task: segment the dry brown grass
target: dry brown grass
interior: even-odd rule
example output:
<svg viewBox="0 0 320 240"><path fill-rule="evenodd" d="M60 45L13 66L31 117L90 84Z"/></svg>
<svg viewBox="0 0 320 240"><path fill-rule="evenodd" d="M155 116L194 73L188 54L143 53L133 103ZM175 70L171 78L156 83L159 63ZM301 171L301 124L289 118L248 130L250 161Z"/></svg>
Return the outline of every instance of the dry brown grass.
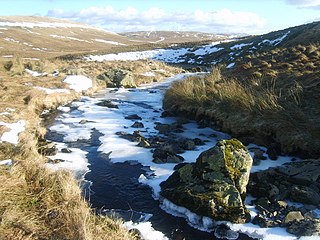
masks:
<svg viewBox="0 0 320 240"><path fill-rule="evenodd" d="M306 87L300 81L284 82L281 77L269 78L253 78L248 72L247 79L243 80L222 76L219 70L215 69L211 74L206 77L197 77L189 78L184 81L174 83L170 89L166 92L163 103L164 109L174 114L180 114L195 118L200 121L209 123L247 141L255 141L256 143L268 146L271 144L278 143L282 153L298 155L304 157L320 157L320 130L319 126L320 120L320 113L318 104L320 104L319 93L319 79L313 83L316 85Z"/></svg>
<svg viewBox="0 0 320 240"><path fill-rule="evenodd" d="M185 105L185 104L193 106L214 108L216 105L220 105L222 104L231 108L239 108L248 111L266 111L264 110L276 111L282 108L278 102L278 97L272 88L266 88L262 87L258 90L254 87L248 85L244 85L234 79L229 79L222 77L220 70L216 68L211 74L205 77L195 77L189 78L184 81L174 83L170 89L166 93L164 104L164 108L172 107L176 105Z"/></svg>
<svg viewBox="0 0 320 240"><path fill-rule="evenodd" d="M0 185L0 239L50 239L55 240L59 239L86 240L124 240L134 238L122 226L122 221L96 215L82 196L79 184L70 172L63 171L59 172L50 172L44 165L46 160L38 152L38 139L42 139L46 131L39 116L44 109L56 109L59 105L67 103L80 97L79 93L59 93L47 94L35 87L54 88L66 88L67 86L62 82L66 75L70 73L79 72L95 80L97 76L108 69L115 68L127 69L133 73L136 78L138 84L153 81L152 78L141 78L141 74L149 71L157 73L157 69L164 69L156 74L159 79L181 72L181 69L170 67L164 64L151 61L123 62L107 62L103 63L89 62L79 60L65 61L58 59L50 59L37 61L16 57L12 59L12 67L5 69L5 65L8 60L0 62L0 112L6 112L8 107L15 109L8 114L0 115L0 121L11 123L22 119L26 121L26 130L19 135L20 144L16 146L8 143L0 143L0 159L14 159L13 167L0 166L0 181L5 184ZM24 71L25 67L37 71L50 73L56 69L61 73L59 77L48 76L32 77ZM104 87L94 80L94 88L89 94ZM1 126L0 134L8 130Z"/></svg>

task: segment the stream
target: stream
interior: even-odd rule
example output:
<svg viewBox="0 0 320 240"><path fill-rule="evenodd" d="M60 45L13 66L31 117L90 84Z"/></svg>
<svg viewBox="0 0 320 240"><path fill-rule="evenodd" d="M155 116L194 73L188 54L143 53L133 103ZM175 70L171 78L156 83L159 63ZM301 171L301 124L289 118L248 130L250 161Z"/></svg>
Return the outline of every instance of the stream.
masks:
<svg viewBox="0 0 320 240"><path fill-rule="evenodd" d="M173 81L179 81L191 74L180 74L160 83L155 83L134 89L108 89L98 93L91 97L83 97L67 106L59 107L60 113L48 131L46 139L56 142L59 152L51 159L59 159L58 163L47 165L53 169L68 169L73 171L76 177L82 179L84 193L91 205L99 213L123 218L128 229L134 228L138 229L144 239L202 240L217 239L254 239L231 228L223 224L218 225L204 217L198 216L161 198L159 184L171 175L176 164L159 164L152 162L152 149L137 146L137 142L132 142L118 136L117 132L123 132L132 133L138 129L144 137L161 136L155 128L155 123L170 124L179 120L171 117L161 117L163 93ZM212 129L199 127L195 122L190 121L182 125L184 130L173 134L174 138L179 139L201 139L205 144L180 154L186 160L183 162L194 162L200 153L214 146L219 139L230 139L230 136ZM251 225L244 232L257 231L258 227ZM143 124L142 128L131 127L137 121ZM107 100L111 100L108 107L98 104ZM136 114L140 119L125 119ZM284 158L276 164L281 164L288 160ZM235 229L240 230L239 225Z"/></svg>

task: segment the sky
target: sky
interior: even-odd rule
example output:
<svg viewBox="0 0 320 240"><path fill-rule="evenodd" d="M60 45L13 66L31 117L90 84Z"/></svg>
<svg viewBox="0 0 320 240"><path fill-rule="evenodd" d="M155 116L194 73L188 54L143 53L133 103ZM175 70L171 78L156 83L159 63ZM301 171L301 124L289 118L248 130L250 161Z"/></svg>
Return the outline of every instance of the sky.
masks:
<svg viewBox="0 0 320 240"><path fill-rule="evenodd" d="M193 31L217 33L237 33L260 34L295 26L315 21L320 21L320 0L157 0L68 0L0 0L1 5L0 12L0 16L25 15L47 16L66 19L85 23L115 32L146 31L166 30L177 31Z"/></svg>

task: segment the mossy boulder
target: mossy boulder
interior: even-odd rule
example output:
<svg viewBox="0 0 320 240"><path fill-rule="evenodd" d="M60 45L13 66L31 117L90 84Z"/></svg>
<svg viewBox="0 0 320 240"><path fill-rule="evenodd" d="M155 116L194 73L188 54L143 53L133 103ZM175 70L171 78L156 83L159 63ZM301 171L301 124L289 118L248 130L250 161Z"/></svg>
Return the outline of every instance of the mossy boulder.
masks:
<svg viewBox="0 0 320 240"><path fill-rule="evenodd" d="M218 141L216 146L200 154L195 163L187 164L174 172L165 182L161 183L161 195L176 204L187 208L191 211L197 214L210 217L215 220L225 220L237 223L243 223L250 220L250 215L244 204L246 193L246 186L248 182L250 171L252 164L252 158L241 142L236 139Z"/></svg>
<svg viewBox="0 0 320 240"><path fill-rule="evenodd" d="M109 69L109 70L104 72L104 73L97 76L98 79L106 82L106 86L109 87L121 87L134 88L136 87L136 83L135 83L133 74L130 71L121 69Z"/></svg>

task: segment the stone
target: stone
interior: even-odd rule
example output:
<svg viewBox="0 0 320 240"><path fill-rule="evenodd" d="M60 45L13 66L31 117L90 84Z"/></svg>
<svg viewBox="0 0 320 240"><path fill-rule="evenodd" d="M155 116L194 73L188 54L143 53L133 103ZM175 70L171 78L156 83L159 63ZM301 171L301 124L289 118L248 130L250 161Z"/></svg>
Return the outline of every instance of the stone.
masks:
<svg viewBox="0 0 320 240"><path fill-rule="evenodd" d="M146 140L145 139L141 139L137 146L146 148L150 148L151 147L150 143Z"/></svg>
<svg viewBox="0 0 320 240"><path fill-rule="evenodd" d="M55 164L62 163L60 162L65 162L65 160L59 159L48 159L48 163Z"/></svg>
<svg viewBox="0 0 320 240"><path fill-rule="evenodd" d="M290 233L295 235L299 237L302 236L320 236L320 220L318 219L315 219L311 220L307 220L295 221L288 225L287 230Z"/></svg>
<svg viewBox="0 0 320 240"><path fill-rule="evenodd" d="M136 114L131 114L133 115L129 115L125 117L125 119L132 120L142 120L142 118Z"/></svg>
<svg viewBox="0 0 320 240"><path fill-rule="evenodd" d="M203 216L207 216L215 220L224 220L236 223L243 223L250 220L250 216L249 212L246 208L244 202L246 195L246 186L248 182L250 171L252 164L252 158L241 142L235 139L229 140L221 140L212 148L200 154L195 163L187 164L177 170L165 181L161 183L161 195L176 204L184 207L195 213Z"/></svg>
<svg viewBox="0 0 320 240"><path fill-rule="evenodd" d="M96 105L105 107L110 108L118 109L118 106L115 104L111 102L113 101L109 100L102 100L102 101L97 103Z"/></svg>
<svg viewBox="0 0 320 240"><path fill-rule="evenodd" d="M270 159L273 160L277 160L278 157L281 153L281 149L279 145L275 143L271 143L273 144L270 144L269 149L268 147L267 154L268 154Z"/></svg>
<svg viewBox="0 0 320 240"><path fill-rule="evenodd" d="M190 140L187 140L183 141L181 145L184 150L193 150L197 147L196 146L194 142L195 141Z"/></svg>
<svg viewBox="0 0 320 240"><path fill-rule="evenodd" d="M290 192L290 197L292 201L294 201L302 203L316 205L316 206L319 205L320 201L320 194L308 187L304 186L293 186Z"/></svg>
<svg viewBox="0 0 320 240"><path fill-rule="evenodd" d="M252 224L258 225L263 228L274 227L280 226L278 225L280 224L272 220L266 218L258 214L258 215L255 216L252 221Z"/></svg>
<svg viewBox="0 0 320 240"><path fill-rule="evenodd" d="M283 223L286 224L288 224L294 221L297 221L304 220L304 218L300 211L292 211L288 213L284 219Z"/></svg>
<svg viewBox="0 0 320 240"><path fill-rule="evenodd" d="M153 155L153 162L158 163L180 163L184 161L184 158L176 154L176 152L173 145L167 144L166 144L155 149Z"/></svg>
<svg viewBox="0 0 320 240"><path fill-rule="evenodd" d="M53 156L57 154L58 150L56 147L55 143L53 143L44 139L39 139L37 144L38 148L38 153L44 156Z"/></svg>
<svg viewBox="0 0 320 240"><path fill-rule="evenodd" d="M98 79L103 81L106 83L106 87L111 88L117 88L122 87L131 88L135 88L136 86L136 84L132 72L122 69L110 69L104 72L104 73L97 76Z"/></svg>
<svg viewBox="0 0 320 240"><path fill-rule="evenodd" d="M254 159L262 160L266 160L267 159L264 155L265 151L259 148L250 148L249 151L252 151L254 154Z"/></svg>
<svg viewBox="0 0 320 240"><path fill-rule="evenodd" d="M63 153L71 153L72 151L70 149L66 148L62 148L61 151Z"/></svg>
<svg viewBox="0 0 320 240"><path fill-rule="evenodd" d="M164 134L175 133L179 133L183 132L183 126L181 124L177 123L168 124L156 123L156 125L155 129L159 131L159 133Z"/></svg>
<svg viewBox="0 0 320 240"><path fill-rule="evenodd" d="M144 128L144 127L143 123L139 122L136 122L130 126L133 128Z"/></svg>
<svg viewBox="0 0 320 240"><path fill-rule="evenodd" d="M320 196L319 192L320 178L320 159L310 159L308 160L290 162L283 165L258 172L252 173L250 178L250 182L248 186L248 192L257 198L266 197L280 201L287 199L305 204L320 205Z"/></svg>
<svg viewBox="0 0 320 240"><path fill-rule="evenodd" d="M194 138L193 141L195 144L195 145L200 146L201 145L205 145L205 143L202 139L198 138Z"/></svg>

